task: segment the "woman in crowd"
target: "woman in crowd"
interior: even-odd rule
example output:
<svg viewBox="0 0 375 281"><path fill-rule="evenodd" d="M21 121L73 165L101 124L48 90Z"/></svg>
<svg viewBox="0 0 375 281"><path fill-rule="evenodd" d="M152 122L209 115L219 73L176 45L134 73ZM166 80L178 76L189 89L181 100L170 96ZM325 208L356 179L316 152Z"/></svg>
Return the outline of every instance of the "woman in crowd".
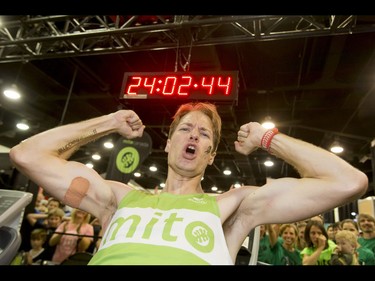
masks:
<svg viewBox="0 0 375 281"><path fill-rule="evenodd" d="M337 245L332 241L328 239L328 235L326 230L324 226L320 221L316 220L310 220L306 226L305 233L305 240L307 246L301 251L302 263L304 265L330 265L331 261L331 257L333 252Z"/></svg>
<svg viewBox="0 0 375 281"><path fill-rule="evenodd" d="M90 223L90 214L86 212L79 209L73 209L71 217L71 220L61 223L56 230L56 232L52 236L49 241L50 246L56 246L56 248L52 260L54 263L59 264L71 256L78 252L85 252L90 245L93 239L94 230L92 225Z"/></svg>

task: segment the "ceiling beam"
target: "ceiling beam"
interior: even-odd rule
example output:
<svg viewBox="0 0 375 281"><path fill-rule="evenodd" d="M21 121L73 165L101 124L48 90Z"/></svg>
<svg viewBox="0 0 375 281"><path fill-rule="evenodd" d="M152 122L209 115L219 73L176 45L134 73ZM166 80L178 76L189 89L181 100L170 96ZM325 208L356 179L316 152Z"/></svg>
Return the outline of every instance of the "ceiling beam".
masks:
<svg viewBox="0 0 375 281"><path fill-rule="evenodd" d="M375 32L375 26L371 20L361 20L362 16L349 15L345 16L328 15L324 16L186 16L158 16L156 21L150 23L141 21L141 16L132 16L129 20L123 16L66 16L18 16L4 21L0 27L0 63L79 56L133 52L138 51L183 48L223 44L229 44L253 41L270 40L301 37L326 36L370 32ZM187 33L192 38L186 38Z"/></svg>

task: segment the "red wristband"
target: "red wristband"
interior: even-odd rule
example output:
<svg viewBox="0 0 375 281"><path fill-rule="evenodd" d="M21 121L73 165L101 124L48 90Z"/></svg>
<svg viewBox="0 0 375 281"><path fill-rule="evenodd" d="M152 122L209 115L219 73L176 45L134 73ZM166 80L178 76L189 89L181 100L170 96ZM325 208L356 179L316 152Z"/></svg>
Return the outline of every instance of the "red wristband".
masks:
<svg viewBox="0 0 375 281"><path fill-rule="evenodd" d="M271 142L274 136L279 133L278 129L277 128L273 128L273 129L266 131L266 132L263 136L261 140L261 148L268 151L269 152L271 144Z"/></svg>

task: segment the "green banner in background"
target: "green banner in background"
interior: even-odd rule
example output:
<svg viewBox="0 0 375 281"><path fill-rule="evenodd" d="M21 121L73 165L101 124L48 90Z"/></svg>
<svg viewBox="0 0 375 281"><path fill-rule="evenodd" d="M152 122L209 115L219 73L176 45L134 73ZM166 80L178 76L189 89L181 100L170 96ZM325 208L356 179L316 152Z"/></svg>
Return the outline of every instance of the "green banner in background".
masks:
<svg viewBox="0 0 375 281"><path fill-rule="evenodd" d="M147 132L144 132L142 137L129 140L122 137L117 141L113 149L109 162L106 175L106 179L119 181L124 183L128 183L131 178L133 174L148 156L150 155L152 147L152 142L151 138Z"/></svg>

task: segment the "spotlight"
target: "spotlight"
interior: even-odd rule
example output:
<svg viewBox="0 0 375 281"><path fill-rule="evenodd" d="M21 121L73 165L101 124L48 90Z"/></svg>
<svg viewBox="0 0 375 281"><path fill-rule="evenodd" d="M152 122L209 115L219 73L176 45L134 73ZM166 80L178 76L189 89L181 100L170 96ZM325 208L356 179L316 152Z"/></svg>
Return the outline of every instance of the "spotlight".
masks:
<svg viewBox="0 0 375 281"><path fill-rule="evenodd" d="M94 153L92 156L92 159L96 160L100 160L101 158L101 157L98 153Z"/></svg>
<svg viewBox="0 0 375 281"><path fill-rule="evenodd" d="M231 170L228 168L226 168L223 172L224 175L230 175L231 174Z"/></svg>
<svg viewBox="0 0 375 281"><path fill-rule="evenodd" d="M27 124L26 120L22 120L16 124L16 127L19 129L24 131L29 129L31 127Z"/></svg>
<svg viewBox="0 0 375 281"><path fill-rule="evenodd" d="M17 86L14 84L11 85L11 86L5 89L4 88L3 94L8 98L13 100L17 100L20 99L21 95L19 91Z"/></svg>
<svg viewBox="0 0 375 281"><path fill-rule="evenodd" d="M341 144L337 141L334 141L331 146L330 149L330 151L336 154L338 154L344 151L344 149Z"/></svg>
<svg viewBox="0 0 375 281"><path fill-rule="evenodd" d="M264 122L262 124L263 127L267 129L271 129L275 127L275 125L270 116L266 116L268 117L265 117Z"/></svg>
<svg viewBox="0 0 375 281"><path fill-rule="evenodd" d="M275 164L274 163L270 158L267 158L264 163L265 166L267 167L271 167Z"/></svg>
<svg viewBox="0 0 375 281"><path fill-rule="evenodd" d="M110 149L114 147L114 145L112 141L113 140L109 140L104 143L104 147Z"/></svg>

